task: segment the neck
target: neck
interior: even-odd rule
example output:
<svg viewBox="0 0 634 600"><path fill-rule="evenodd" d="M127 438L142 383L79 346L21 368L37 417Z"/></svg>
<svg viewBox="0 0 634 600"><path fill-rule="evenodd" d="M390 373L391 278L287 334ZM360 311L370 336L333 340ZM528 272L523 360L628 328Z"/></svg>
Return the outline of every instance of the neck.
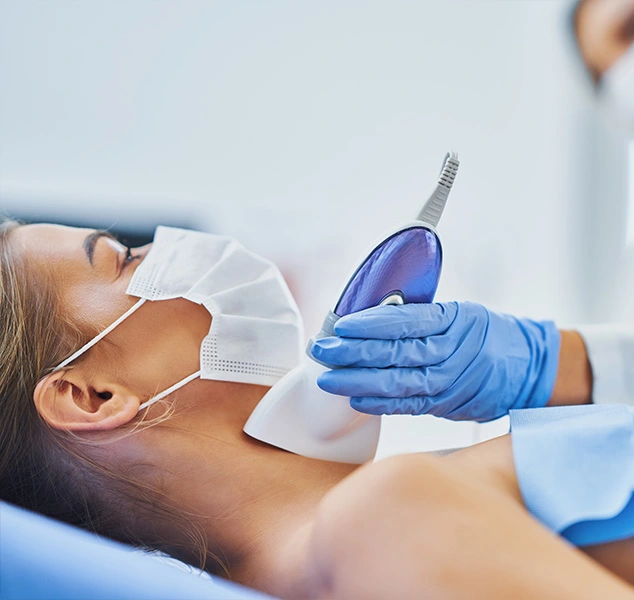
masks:
<svg viewBox="0 0 634 600"><path fill-rule="evenodd" d="M233 538L233 548L238 551L232 573L235 580L283 597L304 597L306 588L317 588L311 578L310 564L307 564L309 538L320 502L328 492L355 469L356 465L327 462L301 457L279 450L273 450L265 455L258 452L259 458L252 463L259 466L255 484L248 485L241 503L234 516L224 523Z"/></svg>
<svg viewBox="0 0 634 600"><path fill-rule="evenodd" d="M252 439L242 431L243 424L268 388L251 385L195 380L174 396L176 411L167 422L144 431L144 454L151 452L153 463L169 476L165 484L167 494L192 514L200 515L212 551L223 559L233 580L279 595L293 596L307 584L309 566L304 563L308 533L319 503L327 492L354 470L356 465L320 461L292 454Z"/></svg>

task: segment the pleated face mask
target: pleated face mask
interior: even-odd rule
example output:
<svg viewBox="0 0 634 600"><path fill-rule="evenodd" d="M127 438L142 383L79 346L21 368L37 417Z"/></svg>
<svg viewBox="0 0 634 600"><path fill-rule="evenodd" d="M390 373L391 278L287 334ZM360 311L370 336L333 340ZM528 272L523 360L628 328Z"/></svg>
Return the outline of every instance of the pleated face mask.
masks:
<svg viewBox="0 0 634 600"><path fill-rule="evenodd" d="M183 298L205 307L212 316L210 331L203 340L200 351L200 369L142 404L140 410L148 407L196 378L271 386L299 363L303 349L303 326L298 308L278 268L271 262L247 250L232 238L176 228L159 226L155 233L153 245L132 276L126 294L140 298L125 314L54 369L64 368L106 336L146 302Z"/></svg>

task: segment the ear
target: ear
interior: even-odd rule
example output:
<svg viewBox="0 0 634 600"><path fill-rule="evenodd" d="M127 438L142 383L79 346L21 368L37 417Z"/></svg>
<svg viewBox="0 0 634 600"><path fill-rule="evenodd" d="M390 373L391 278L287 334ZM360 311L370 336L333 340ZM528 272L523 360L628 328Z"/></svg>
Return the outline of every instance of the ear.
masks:
<svg viewBox="0 0 634 600"><path fill-rule="evenodd" d="M114 429L128 423L137 415L141 400L129 390L122 386L110 384L98 386L91 385L85 381L80 371L72 368L72 370L55 372L43 378L37 385L34 392L34 402L39 413L53 428L74 431L102 431Z"/></svg>

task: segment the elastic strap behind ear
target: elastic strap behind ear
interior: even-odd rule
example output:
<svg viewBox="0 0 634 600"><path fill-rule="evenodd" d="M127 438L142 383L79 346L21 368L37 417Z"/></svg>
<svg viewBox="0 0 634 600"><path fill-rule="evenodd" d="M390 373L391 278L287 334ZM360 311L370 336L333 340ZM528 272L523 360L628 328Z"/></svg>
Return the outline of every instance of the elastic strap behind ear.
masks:
<svg viewBox="0 0 634 600"><path fill-rule="evenodd" d="M182 380L178 382L172 386L161 392L139 406L139 411L149 407L160 400L182 387L186 384L200 376L201 372L202 371L198 370Z"/></svg>

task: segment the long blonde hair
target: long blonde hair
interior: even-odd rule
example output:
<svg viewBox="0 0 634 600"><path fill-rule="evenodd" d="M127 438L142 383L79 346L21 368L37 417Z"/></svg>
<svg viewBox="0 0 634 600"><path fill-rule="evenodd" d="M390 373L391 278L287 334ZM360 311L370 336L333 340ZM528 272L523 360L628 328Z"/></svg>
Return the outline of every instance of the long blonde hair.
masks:
<svg viewBox="0 0 634 600"><path fill-rule="evenodd" d="M134 545L166 551L210 571L227 570L209 550L202 528L194 520L184 518L179 508L169 501L157 486L141 483L137 474L118 471L91 458L71 434L51 428L40 416L33 401L33 392L38 381L96 333L74 322L70 315L65 314L53 282L47 275L44 265L33 266L11 246L10 235L20 225L16 221L4 220L0 225L0 397L0 499L13 503ZM188 543L173 543L160 533L165 525L184 533Z"/></svg>

